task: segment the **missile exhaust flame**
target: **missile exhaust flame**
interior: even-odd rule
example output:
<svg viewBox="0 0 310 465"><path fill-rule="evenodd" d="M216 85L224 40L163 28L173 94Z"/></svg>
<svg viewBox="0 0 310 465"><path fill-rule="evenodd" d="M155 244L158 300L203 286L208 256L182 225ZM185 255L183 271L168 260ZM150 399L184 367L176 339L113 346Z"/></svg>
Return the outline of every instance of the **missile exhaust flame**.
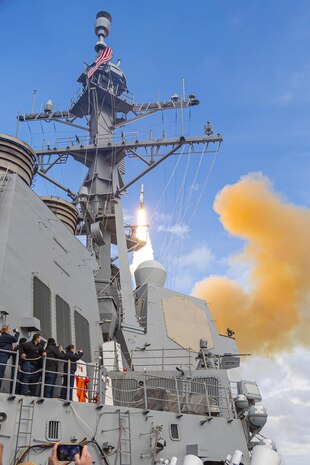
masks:
<svg viewBox="0 0 310 465"><path fill-rule="evenodd" d="M146 214L144 207L143 208L139 208L137 215L137 222L136 235L139 240L142 241L146 242L147 241L148 233L148 228Z"/></svg>
<svg viewBox="0 0 310 465"><path fill-rule="evenodd" d="M133 261L131 267L130 266L132 275L134 274L134 272L139 265L141 263L147 260L154 260L154 255L150 237L149 232L149 226L147 223L147 213L144 207L144 189L142 184L140 195L140 207L137 214L137 218L136 237L141 241L145 242L145 246L138 250L133 252Z"/></svg>

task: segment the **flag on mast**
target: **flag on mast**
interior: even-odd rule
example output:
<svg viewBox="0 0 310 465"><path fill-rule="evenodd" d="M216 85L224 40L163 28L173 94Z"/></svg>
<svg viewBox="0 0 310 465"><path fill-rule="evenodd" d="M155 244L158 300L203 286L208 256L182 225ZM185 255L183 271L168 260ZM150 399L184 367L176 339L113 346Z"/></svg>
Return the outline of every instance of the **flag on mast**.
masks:
<svg viewBox="0 0 310 465"><path fill-rule="evenodd" d="M112 49L110 47L106 46L100 53L96 59L89 67L87 73L87 77L90 78L101 65L106 63L112 59L113 55Z"/></svg>

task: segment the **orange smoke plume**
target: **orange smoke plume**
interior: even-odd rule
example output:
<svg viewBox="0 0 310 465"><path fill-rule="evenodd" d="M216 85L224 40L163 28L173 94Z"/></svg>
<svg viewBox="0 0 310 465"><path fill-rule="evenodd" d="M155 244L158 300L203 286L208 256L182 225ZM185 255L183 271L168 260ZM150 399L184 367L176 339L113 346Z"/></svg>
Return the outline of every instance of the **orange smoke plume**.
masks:
<svg viewBox="0 0 310 465"><path fill-rule="evenodd" d="M195 284L193 295L207 300L220 332L224 332L230 326L235 332L240 351L264 354L276 353L297 344L310 345L310 210L288 203L274 191L270 180L262 175L256 174L243 177L238 183L225 187L217 196L214 203L214 208L226 230L232 235L245 240L246 244L238 260L244 260L252 265L249 274L250 290L246 291L235 282L225 277L213 276Z"/></svg>

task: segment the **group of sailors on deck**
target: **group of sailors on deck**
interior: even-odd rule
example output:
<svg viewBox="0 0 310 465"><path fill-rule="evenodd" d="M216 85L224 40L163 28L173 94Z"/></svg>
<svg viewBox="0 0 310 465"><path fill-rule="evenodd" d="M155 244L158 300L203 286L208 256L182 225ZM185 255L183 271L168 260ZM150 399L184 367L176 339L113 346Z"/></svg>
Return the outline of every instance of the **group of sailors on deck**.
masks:
<svg viewBox="0 0 310 465"><path fill-rule="evenodd" d="M11 335L10 325L5 325L1 328L0 341L0 389L4 379L10 379L11 383L11 394L36 395L37 387L41 381L43 369L43 364L45 365L44 374L44 397L50 398L54 397L54 389L58 374L58 367L59 361L64 361L62 386L59 398L72 400L72 394L74 382L74 377L77 367L77 361L81 359L83 355L83 351L78 349L77 353L73 344L69 344L64 350L61 346L57 346L55 339L49 338L46 344L39 333L34 334L28 342L26 338L20 338L20 330L14 329ZM5 378L5 373L8 361L12 357L10 378Z"/></svg>

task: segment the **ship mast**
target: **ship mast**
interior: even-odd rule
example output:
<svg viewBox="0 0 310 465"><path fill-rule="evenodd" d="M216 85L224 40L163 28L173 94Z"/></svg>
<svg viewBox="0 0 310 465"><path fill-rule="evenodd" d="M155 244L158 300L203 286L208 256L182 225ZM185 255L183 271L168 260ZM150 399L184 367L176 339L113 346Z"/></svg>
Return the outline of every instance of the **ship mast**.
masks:
<svg viewBox="0 0 310 465"><path fill-rule="evenodd" d="M89 77L89 66L83 72L77 81L83 86L81 92L73 102L69 110L54 112L50 105L45 107L44 112L19 115L19 121L52 120L89 131L89 140L82 144L78 138L64 147L44 147L36 152L41 162L39 174L65 190L80 206L83 219L83 231L86 235L88 246L95 254L99 264L99 269L95 276L99 308L103 327L105 326L105 317L109 316L107 339L113 336L115 329L131 330L138 326L135 316L135 308L128 259L128 251L136 250L143 245L135 236L134 230L125 235L121 196L129 187L173 154L178 156L187 144L192 147L198 145L203 147L203 152L208 152L209 145L213 147L213 151L218 149L222 141L221 134L214 134L209 124L205 127L204 136L185 138L183 134L176 138L167 138L164 133L160 139L154 140L151 135L148 140L129 140L123 131L118 140L114 138L115 131L135 121L161 111L172 109L183 109L200 104L193 94L187 98L174 95L169 101L135 104L130 97L125 76L118 60L117 64L109 62L103 64ZM88 172L79 193L75 195L65 187L54 181L47 174L48 170L68 155L87 166ZM112 19L109 13L101 10L96 16L95 31L98 38L95 49L99 56L107 47L105 41L109 34ZM124 182L125 169L124 160L128 156L140 159L145 168L130 181ZM117 244L120 270L116 271L111 265L111 244ZM77 118L85 118L88 122L88 128L76 123Z"/></svg>

